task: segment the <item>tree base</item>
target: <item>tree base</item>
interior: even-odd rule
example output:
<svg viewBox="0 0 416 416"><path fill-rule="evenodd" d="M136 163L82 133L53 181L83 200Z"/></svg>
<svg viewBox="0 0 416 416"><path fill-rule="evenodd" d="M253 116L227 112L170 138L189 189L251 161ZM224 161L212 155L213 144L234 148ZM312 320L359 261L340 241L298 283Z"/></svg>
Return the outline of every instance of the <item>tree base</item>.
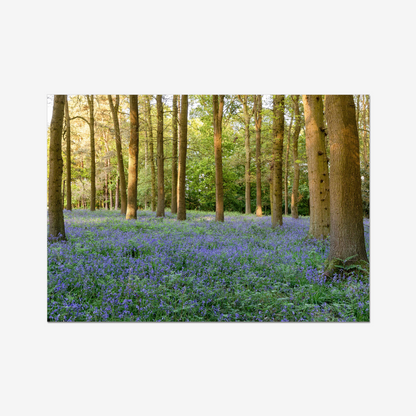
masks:
<svg viewBox="0 0 416 416"><path fill-rule="evenodd" d="M365 277L369 277L369 263L364 260L355 260L355 261L351 259L343 260L336 258L337 259L332 259L326 262L325 267L324 275L328 278L333 278L334 274L338 274L342 278L346 278L353 274L360 274Z"/></svg>

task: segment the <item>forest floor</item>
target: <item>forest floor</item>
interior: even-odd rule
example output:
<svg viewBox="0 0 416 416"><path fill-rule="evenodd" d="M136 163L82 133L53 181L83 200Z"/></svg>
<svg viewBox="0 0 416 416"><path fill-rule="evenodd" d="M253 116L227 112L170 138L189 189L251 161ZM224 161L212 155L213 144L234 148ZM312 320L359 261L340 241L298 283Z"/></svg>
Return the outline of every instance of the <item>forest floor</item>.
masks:
<svg viewBox="0 0 416 416"><path fill-rule="evenodd" d="M258 217L225 212L225 223L215 222L215 213L187 211L187 220L180 222L167 210L165 218L156 218L154 212L139 210L137 220L125 220L118 211L101 210L93 212L85 210L64 211L67 242L48 242L48 321L191 321L195 322L220 321L268 322L273 321L319 321L340 322L369 321L369 278L353 274L342 280L337 276L329 280L322 276L322 268L329 249L329 242L307 238L309 218L292 219L284 216L283 226L272 231L270 216ZM369 221L364 219L366 244L369 255Z"/></svg>

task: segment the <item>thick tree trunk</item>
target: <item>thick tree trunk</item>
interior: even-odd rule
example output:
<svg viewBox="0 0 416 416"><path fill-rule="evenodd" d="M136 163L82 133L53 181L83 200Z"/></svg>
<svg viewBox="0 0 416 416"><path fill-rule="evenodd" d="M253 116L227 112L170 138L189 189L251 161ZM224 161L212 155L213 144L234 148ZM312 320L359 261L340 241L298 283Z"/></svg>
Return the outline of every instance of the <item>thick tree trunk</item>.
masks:
<svg viewBox="0 0 416 416"><path fill-rule="evenodd" d="M145 128L145 161L144 159L145 165L145 176L146 186L144 196L144 202L145 210L147 210L148 206L148 190L147 186L149 175L148 169L149 165L148 137L147 128Z"/></svg>
<svg viewBox="0 0 416 416"><path fill-rule="evenodd" d="M137 219L137 188L138 166L138 155L139 147L138 130L139 126L138 111L138 95L130 95L130 132L129 155L128 187L127 204L126 219Z"/></svg>
<svg viewBox="0 0 416 416"><path fill-rule="evenodd" d="M223 190L222 154L222 122L224 102L224 95L213 95L213 114L214 136L214 145L215 165L216 203L216 221L224 222L224 213Z"/></svg>
<svg viewBox="0 0 416 416"><path fill-rule="evenodd" d="M95 140L94 133L95 135L94 122L94 95L87 95L87 99L88 103L90 116L89 117L90 139L90 147L91 169L91 185L90 208L91 211L95 211L96 199L96 174L95 151Z"/></svg>
<svg viewBox="0 0 416 416"><path fill-rule="evenodd" d="M294 174L292 190L291 201L291 215L293 219L298 219L298 213L299 191L299 182L300 170L298 161L298 140L301 127L301 123L299 107L299 95L295 95L293 98L294 109L295 119L295 127L293 137L293 158Z"/></svg>
<svg viewBox="0 0 416 416"><path fill-rule="evenodd" d="M163 136L163 112L162 95L156 95L157 109L157 163L158 191L157 208L156 217L165 217L165 203L164 180L164 159Z"/></svg>
<svg viewBox="0 0 416 416"><path fill-rule="evenodd" d="M114 128L116 140L116 147L118 168L120 183L121 215L126 215L127 207L126 181L125 177L123 157L122 154L122 147L120 131L118 116L119 102L119 95L116 95L116 102L114 106L113 103L112 96L108 94L108 99L113 118ZM118 209L118 193L117 198L116 209Z"/></svg>
<svg viewBox="0 0 416 416"><path fill-rule="evenodd" d="M288 215L288 186L289 166L289 155L290 149L291 131L293 120L293 116L292 114L288 130L288 136L286 149L285 166L285 175L284 182L285 186L284 190L285 200L285 215Z"/></svg>
<svg viewBox="0 0 416 416"><path fill-rule="evenodd" d="M273 228L283 224L282 209L282 181L283 177L282 173L283 157L284 124L284 95L273 95L273 139L274 137L273 146L273 169L272 173L273 195L272 227Z"/></svg>
<svg viewBox="0 0 416 416"><path fill-rule="evenodd" d="M188 95L182 95L181 100L180 125L179 157L178 173L178 177L177 181L178 185L177 215L177 220L186 220L186 210L185 191L186 169L187 140L187 132L188 110Z"/></svg>
<svg viewBox="0 0 416 416"><path fill-rule="evenodd" d="M254 113L255 117L256 139L256 215L260 217L262 216L261 191L261 137L262 115L262 98L261 94L256 96L253 96L254 100L254 106L255 108Z"/></svg>
<svg viewBox="0 0 416 416"><path fill-rule="evenodd" d="M177 104L178 96L174 94L173 98L172 119L172 185L171 208L171 213L176 215L178 202L177 203L178 179L178 168L177 164L178 154L178 123L177 118L178 114L177 109Z"/></svg>
<svg viewBox="0 0 416 416"><path fill-rule="evenodd" d="M154 156L153 133L153 127L152 125L151 114L150 97L148 94L146 97L147 107L146 105L147 116L147 120L149 132L149 145L150 151L151 183L151 209L153 212L156 211L156 180L155 165Z"/></svg>
<svg viewBox="0 0 416 416"><path fill-rule="evenodd" d="M65 99L65 108L66 130L66 136L67 144L66 148L67 158L67 167L66 165L67 170L66 174L67 178L67 205L66 209L70 211L72 210L72 204L71 181L71 140L70 125L70 121L68 103L68 99Z"/></svg>
<svg viewBox="0 0 416 416"><path fill-rule="evenodd" d="M306 141L306 145L308 165L308 174L310 201L310 223L309 232L314 238L323 239L329 235L330 231L330 192L328 168L328 160L325 147L325 131L323 117L323 105L322 96L316 95L304 95L303 100L305 115Z"/></svg>
<svg viewBox="0 0 416 416"><path fill-rule="evenodd" d="M62 133L66 95L55 95L52 118L50 128L49 164L48 200L48 207L49 227L48 238L56 240L66 240L64 222L61 187L63 170L62 147Z"/></svg>
<svg viewBox="0 0 416 416"><path fill-rule="evenodd" d="M331 275L335 271L335 265L353 256L346 264L366 264L368 260L365 246L361 190L359 143L355 112L354 100L352 95L327 95L325 99L329 138L330 142L330 196L330 250L326 274Z"/></svg>

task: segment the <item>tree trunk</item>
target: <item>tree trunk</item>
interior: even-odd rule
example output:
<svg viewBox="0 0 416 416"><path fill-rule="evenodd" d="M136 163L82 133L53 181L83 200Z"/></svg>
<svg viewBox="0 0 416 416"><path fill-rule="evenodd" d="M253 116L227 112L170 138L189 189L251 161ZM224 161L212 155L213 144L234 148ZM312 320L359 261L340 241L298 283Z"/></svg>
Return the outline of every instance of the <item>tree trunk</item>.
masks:
<svg viewBox="0 0 416 416"><path fill-rule="evenodd" d="M285 166L285 177L284 181L285 185L284 193L285 195L285 215L288 215L288 186L289 166L289 157L290 147L291 131L293 120L293 116L292 114L288 130L288 135L286 151Z"/></svg>
<svg viewBox="0 0 416 416"><path fill-rule="evenodd" d="M62 205L64 208L65 204L65 181L66 183L65 179L63 180L62 191L63 191L62 196Z"/></svg>
<svg viewBox="0 0 416 416"><path fill-rule="evenodd" d="M178 207L177 214L177 220L186 220L186 209L185 192L186 170L187 139L187 132L188 110L188 95L182 95L181 99L180 126L179 156L178 175L177 183L178 185L177 190L178 198L177 203Z"/></svg>
<svg viewBox="0 0 416 416"><path fill-rule="evenodd" d="M72 204L71 181L71 142L70 125L70 121L68 104L68 100L66 98L65 103L65 108L66 130L66 136L67 144L66 148L67 158L67 167L66 165L67 170L66 174L67 178L67 205L66 209L70 211L72 210Z"/></svg>
<svg viewBox="0 0 416 416"><path fill-rule="evenodd" d="M359 143L355 112L354 100L352 95L329 95L325 97L327 121L330 143L330 176L330 228L331 232L330 239L330 249L326 274L331 275L336 271L335 266L345 261L349 264L367 264L368 260L365 246L361 189ZM350 261L345 260L354 256Z"/></svg>
<svg viewBox="0 0 416 416"><path fill-rule="evenodd" d="M301 123L299 107L299 95L295 95L293 98L294 109L295 119L295 127L293 137L293 157L294 175L292 188L291 203L291 213L293 219L298 219L298 213L299 191L299 182L300 170L298 161L298 139L301 127Z"/></svg>
<svg viewBox="0 0 416 416"><path fill-rule="evenodd" d="M245 214L251 214L251 201L250 178L250 122L251 116L248 109L248 95L238 96L240 101L243 105L243 109L245 129Z"/></svg>
<svg viewBox="0 0 416 416"><path fill-rule="evenodd" d="M94 95L87 95L87 99L89 108L90 118L89 116L90 139L90 147L91 169L91 193L90 210L95 212L96 198L96 174L95 153L94 120Z"/></svg>
<svg viewBox="0 0 416 416"><path fill-rule="evenodd" d="M115 135L116 139L116 147L118 168L120 184L121 215L126 215L127 207L126 182L124 169L124 165L122 153L122 147L120 131L118 116L119 102L119 95L116 95L116 102L114 106L113 103L112 96L108 94L108 99L113 119ZM116 209L118 209L118 192L116 192L117 198Z"/></svg>
<svg viewBox="0 0 416 416"><path fill-rule="evenodd" d="M214 136L215 171L216 197L216 221L224 222L224 213L223 190L222 154L222 122L224 102L224 95L213 95L213 114Z"/></svg>
<svg viewBox="0 0 416 416"><path fill-rule="evenodd" d="M109 185L108 174L108 169L105 174L105 209L109 209L108 192ZM107 168L109 164L109 160L107 158L106 165Z"/></svg>
<svg viewBox="0 0 416 416"><path fill-rule="evenodd" d="M118 210L119 206L119 178L118 175L116 180L115 195L115 210Z"/></svg>
<svg viewBox="0 0 416 416"><path fill-rule="evenodd" d="M256 215L260 217L262 216L261 195L261 137L262 115L261 113L262 109L262 98L261 94L256 96L253 96L254 100L254 106L255 108L254 113L255 117L256 139Z"/></svg>
<svg viewBox="0 0 416 416"><path fill-rule="evenodd" d="M63 169L62 148L62 131L63 127L64 111L66 95L55 95L52 118L50 128L49 163L48 201L48 206L49 228L48 238L56 240L66 240L65 231L62 200L61 197L61 189Z"/></svg>
<svg viewBox="0 0 416 416"><path fill-rule="evenodd" d="M146 97L147 104L146 108L147 114L147 120L149 132L150 159L151 173L151 209L153 212L156 211L156 182L155 184L156 179L155 166L154 157L153 134L153 126L152 128L151 114L150 97L148 94Z"/></svg>
<svg viewBox="0 0 416 416"><path fill-rule="evenodd" d="M156 95L157 109L157 167L158 187L158 191L157 208L156 217L165 217L165 203L164 180L164 159L163 136L163 112L162 95Z"/></svg>
<svg viewBox="0 0 416 416"><path fill-rule="evenodd" d="M137 219L137 188L138 166L138 155L139 147L138 130L139 126L138 111L138 95L130 95L130 132L129 155L128 187L127 204L126 219Z"/></svg>
<svg viewBox="0 0 416 416"><path fill-rule="evenodd" d="M176 215L178 202L177 203L178 179L178 168L177 164L178 154L178 134L177 117L178 119L177 104L178 96L174 94L173 98L172 119L172 185L171 208L171 213Z"/></svg>
<svg viewBox="0 0 416 416"><path fill-rule="evenodd" d="M303 100L305 115L306 141L306 145L308 165L308 176L310 200L310 223L309 232L312 237L319 239L324 239L330 234L330 193L328 167L328 160L325 147L325 131L323 117L323 105L322 96L316 95L304 95Z"/></svg>
<svg viewBox="0 0 416 416"><path fill-rule="evenodd" d="M112 210L113 208L113 202L112 187L111 176L111 172L110 170L109 177L109 209Z"/></svg>
<svg viewBox="0 0 416 416"><path fill-rule="evenodd" d="M282 179L283 151L284 129L284 95L273 95L273 139L274 137L273 146L273 161L272 163L273 169L272 173L273 195L272 228L276 228L278 225L283 225L282 208Z"/></svg>

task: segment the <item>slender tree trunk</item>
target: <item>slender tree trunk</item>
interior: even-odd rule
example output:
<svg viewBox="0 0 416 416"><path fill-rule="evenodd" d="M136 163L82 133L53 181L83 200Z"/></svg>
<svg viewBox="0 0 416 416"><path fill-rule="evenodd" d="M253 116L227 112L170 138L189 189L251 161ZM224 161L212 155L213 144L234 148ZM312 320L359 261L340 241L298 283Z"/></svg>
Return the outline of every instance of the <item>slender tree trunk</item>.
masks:
<svg viewBox="0 0 416 416"><path fill-rule="evenodd" d="M188 95L182 95L181 99L180 126L179 156L178 174L178 178L177 182L178 184L177 203L177 220L186 220L186 209L185 192L186 170L187 139L187 132L188 110Z"/></svg>
<svg viewBox="0 0 416 416"><path fill-rule="evenodd" d="M149 165L148 139L147 128L145 128L145 179L146 185L145 189L144 200L145 210L147 210L148 206L148 189L147 185L149 177L148 167Z"/></svg>
<svg viewBox="0 0 416 416"><path fill-rule="evenodd" d="M70 124L70 120L68 104L68 100L66 98L65 103L65 108L66 130L66 135L67 145L66 149L67 157L67 167L66 165L67 170L66 174L67 178L67 205L66 209L70 211L72 210L72 204L71 181L71 141Z"/></svg>
<svg viewBox="0 0 416 416"><path fill-rule="evenodd" d="M154 157L153 134L153 130L151 116L150 96L148 94L146 97L147 104L146 108L147 112L147 119L149 131L149 138L150 156L151 178L151 210L156 211L156 181L155 164Z"/></svg>
<svg viewBox="0 0 416 416"><path fill-rule="evenodd" d="M329 235L330 229L330 193L327 157L325 146L325 131L323 117L323 107L322 96L316 95L304 95L303 100L305 112L306 144L308 167L308 174L310 201L310 223L309 232L314 238L323 239Z"/></svg>
<svg viewBox="0 0 416 416"><path fill-rule="evenodd" d="M295 127L293 137L293 157L294 175L292 188L291 203L291 213L293 219L298 219L299 188L299 182L300 170L298 161L298 140L301 127L301 123L299 107L299 95L295 95L293 98L293 105L295 117Z"/></svg>
<svg viewBox="0 0 416 416"><path fill-rule="evenodd" d="M118 210L119 206L119 177L118 175L116 180L115 195L115 209Z"/></svg>
<svg viewBox="0 0 416 416"><path fill-rule="evenodd" d="M256 96L253 96L255 109L254 113L255 117L256 139L256 215L260 217L262 216L261 191L261 137L262 115L261 113L262 109L262 98L261 94Z"/></svg>
<svg viewBox="0 0 416 416"><path fill-rule="evenodd" d="M224 95L213 95L213 115L214 137L215 172L216 196L216 221L224 222L224 213L223 190L223 182L222 159L222 123L224 100Z"/></svg>
<svg viewBox="0 0 416 416"><path fill-rule="evenodd" d="M65 181L66 183L65 179L63 180L62 191L63 191L62 196L62 205L64 208L65 204Z"/></svg>
<svg viewBox="0 0 416 416"><path fill-rule="evenodd" d="M90 210L95 212L96 200L96 172L95 153L94 120L94 95L87 95L87 99L88 103L90 116L89 117L90 139L90 147L91 169L91 193Z"/></svg>
<svg viewBox="0 0 416 416"><path fill-rule="evenodd" d="M359 143L355 112L354 100L352 95L329 95L325 97L326 111L330 144L331 175L330 182L330 228L331 232L330 239L330 249L326 274L330 275L335 272L335 265L339 265L340 261L344 261L348 264L365 264L368 260L365 246L361 189ZM350 261L345 260L354 256Z"/></svg>
<svg viewBox="0 0 416 416"><path fill-rule="evenodd" d="M114 106L112 96L108 94L108 99L112 115L113 121L116 140L116 144L117 160L118 168L120 183L121 215L126 215L127 207L126 182L124 169L124 165L122 153L122 147L120 131L118 115L119 103L119 95L116 95L116 101ZM117 198L116 209L118 209L118 200Z"/></svg>
<svg viewBox="0 0 416 416"><path fill-rule="evenodd" d="M178 151L178 139L177 118L178 114L177 109L177 104L178 96L174 94L173 98L172 119L172 186L171 209L171 213L176 215L177 211L177 207L178 203L177 201L178 179L178 169L177 165Z"/></svg>
<svg viewBox="0 0 416 416"><path fill-rule="evenodd" d="M53 111L50 129L49 162L48 202L49 231L48 238L60 240L66 240L65 231L62 200L61 197L61 189L63 169L62 148L62 133L66 95L55 95L54 100Z"/></svg>
<svg viewBox="0 0 416 416"><path fill-rule="evenodd" d="M129 156L128 188L126 219L137 219L137 189L138 167L138 148L139 144L138 133L139 124L138 113L138 95L130 95L130 133Z"/></svg>
<svg viewBox="0 0 416 416"><path fill-rule="evenodd" d="M276 229L277 225L283 225L282 209L282 179L283 151L284 129L284 95L273 95L273 135L274 139L273 144L273 170L272 174L273 194L272 227Z"/></svg>
<svg viewBox="0 0 416 416"><path fill-rule="evenodd" d="M108 192L109 185L108 174L108 170L105 174L105 209L109 209ZM109 162L108 158L106 162L106 167L108 167L109 163Z"/></svg>
<svg viewBox="0 0 416 416"><path fill-rule="evenodd" d="M157 153L158 193L157 208L156 217L165 217L165 203L164 180L164 159L163 136L163 112L162 95L156 95L157 109Z"/></svg>
<svg viewBox="0 0 416 416"><path fill-rule="evenodd" d="M109 177L109 209L112 210L113 208L113 202L112 187L111 172L110 170Z"/></svg>
<svg viewBox="0 0 416 416"><path fill-rule="evenodd" d="M369 113L369 105L368 100L366 103L366 97L367 96L363 95L363 158L365 167L367 168L369 161L367 150L367 119L366 115L368 110L368 115Z"/></svg>
<svg viewBox="0 0 416 416"><path fill-rule="evenodd" d="M286 152L285 169L285 177L284 181L285 185L284 193L285 195L285 215L288 215L288 186L289 166L289 157L290 147L291 131L293 120L293 116L292 114L291 118L288 131L288 136Z"/></svg>
<svg viewBox="0 0 416 416"><path fill-rule="evenodd" d="M250 149L250 122L251 116L248 109L248 98L247 94L242 96L238 96L240 101L243 105L243 109L245 129L245 214L251 214L251 201L250 178L250 164L251 160Z"/></svg>

